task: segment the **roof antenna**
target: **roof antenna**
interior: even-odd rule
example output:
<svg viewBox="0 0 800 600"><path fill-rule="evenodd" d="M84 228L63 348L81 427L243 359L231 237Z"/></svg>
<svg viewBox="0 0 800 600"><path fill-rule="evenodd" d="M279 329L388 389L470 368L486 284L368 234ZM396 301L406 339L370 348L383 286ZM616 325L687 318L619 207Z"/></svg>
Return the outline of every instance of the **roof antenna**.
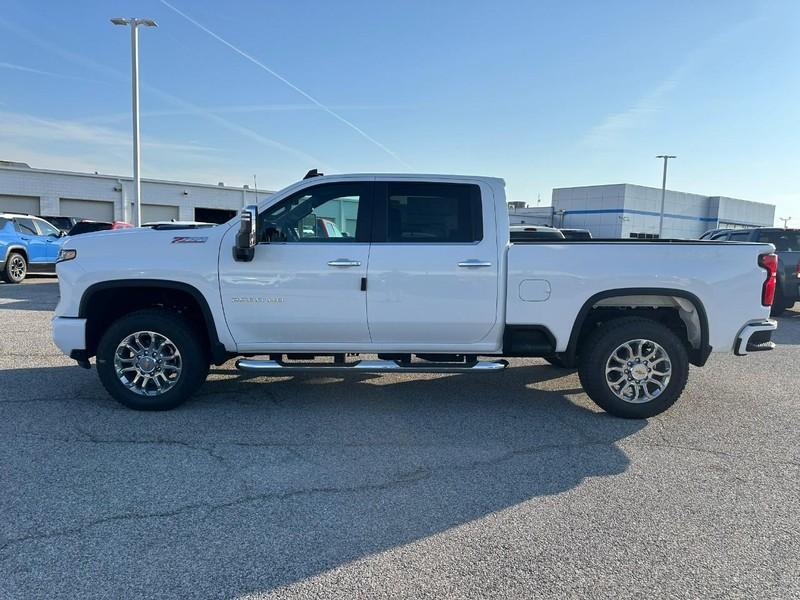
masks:
<svg viewBox="0 0 800 600"><path fill-rule="evenodd" d="M320 176L323 176L324 174L319 172L318 169L314 168L316 169L312 169L307 172L303 179L308 179Z"/></svg>

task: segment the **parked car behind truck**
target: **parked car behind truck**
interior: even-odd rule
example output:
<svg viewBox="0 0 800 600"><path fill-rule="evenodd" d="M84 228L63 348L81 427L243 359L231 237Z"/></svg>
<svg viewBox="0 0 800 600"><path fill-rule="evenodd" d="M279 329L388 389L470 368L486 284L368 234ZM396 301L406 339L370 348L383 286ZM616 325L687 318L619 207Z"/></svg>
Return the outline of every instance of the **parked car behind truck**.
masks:
<svg viewBox="0 0 800 600"><path fill-rule="evenodd" d="M777 261L771 245L657 240L572 241L563 239L511 243L503 180L485 177L388 175L340 175L305 179L244 210L240 218L210 229L175 231L141 228L66 238L58 266L61 297L52 322L55 344L84 368L94 356L101 381L111 395L131 409L170 410L188 399L206 378L210 363L219 364L238 356L238 370L276 376L300 372L440 372L470 374L498 373L506 367L503 357L557 357L561 365L576 365L584 389L601 408L620 417L645 418L666 410L681 396L691 365L704 366L711 352L744 354L773 348L770 338L777 324L769 318ZM310 235L302 224L323 213L344 232L346 218L353 235L334 237ZM352 358L359 353L377 354L377 359Z"/></svg>
<svg viewBox="0 0 800 600"><path fill-rule="evenodd" d="M771 316L777 316L783 313L800 300L800 229L764 228L753 228L749 229L731 229L718 231L710 236L711 241L749 242L770 243L775 247L778 258L777 287L774 301L771 312Z"/></svg>
<svg viewBox="0 0 800 600"><path fill-rule="evenodd" d="M40 218L30 215L10 213L0 213L0 278L7 283L21 283L29 273L46 274L55 275L55 265L63 233L50 223Z"/></svg>

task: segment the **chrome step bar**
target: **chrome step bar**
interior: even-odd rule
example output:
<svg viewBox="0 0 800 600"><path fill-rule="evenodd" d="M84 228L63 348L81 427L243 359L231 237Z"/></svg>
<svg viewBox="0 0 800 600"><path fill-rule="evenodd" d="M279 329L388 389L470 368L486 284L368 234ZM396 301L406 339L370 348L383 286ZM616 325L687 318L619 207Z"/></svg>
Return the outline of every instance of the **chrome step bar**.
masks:
<svg viewBox="0 0 800 600"><path fill-rule="evenodd" d="M360 360L348 364L326 363L305 363L293 364L274 360L240 359L235 364L237 369L248 372L284 374L282 373L346 373L350 372L383 373L389 372L400 373L480 373L501 371L508 366L508 362L504 360L490 361L479 361L467 363L425 363L421 362L407 363L389 360Z"/></svg>

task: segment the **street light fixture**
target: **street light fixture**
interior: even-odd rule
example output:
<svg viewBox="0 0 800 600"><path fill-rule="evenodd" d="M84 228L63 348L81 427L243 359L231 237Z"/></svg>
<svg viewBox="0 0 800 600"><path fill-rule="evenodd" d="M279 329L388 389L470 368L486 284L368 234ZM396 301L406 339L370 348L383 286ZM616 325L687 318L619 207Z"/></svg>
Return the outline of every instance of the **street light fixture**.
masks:
<svg viewBox="0 0 800 600"><path fill-rule="evenodd" d="M669 159L676 158L674 155L659 155L656 157L664 160L663 168L662 189L660 212L659 217L659 239L663 238L663 224L665 204L666 179L667 171L667 163Z"/></svg>
<svg viewBox="0 0 800 600"><path fill-rule="evenodd" d="M110 19L113 25L130 26L131 30L132 89L132 115L133 137L133 168L134 190L134 225L141 226L141 190L140 167L139 118L138 46L138 26L157 27L157 23L153 19L135 18L124 18L118 17Z"/></svg>

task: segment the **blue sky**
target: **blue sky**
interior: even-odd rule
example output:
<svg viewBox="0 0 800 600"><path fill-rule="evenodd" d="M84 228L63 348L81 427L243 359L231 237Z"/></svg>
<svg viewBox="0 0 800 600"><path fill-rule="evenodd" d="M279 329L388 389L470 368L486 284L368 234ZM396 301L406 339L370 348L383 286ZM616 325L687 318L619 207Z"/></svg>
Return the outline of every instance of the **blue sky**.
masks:
<svg viewBox="0 0 800 600"><path fill-rule="evenodd" d="M778 203L777 216L793 216L793 226L800 224L800 1L485 1L321 2L173 0L86 0L75 2L3 0L0 16L0 159L28 161L34 167L130 173L129 32L108 22L113 15L156 18L160 28L140 31L143 176L241 185L257 174L259 187L280 188L316 166L327 172L406 171L482 174L505 177L511 199L548 204L552 187L622 182L660 186L661 164L654 155L667 153L679 155L670 165L668 188Z"/></svg>

